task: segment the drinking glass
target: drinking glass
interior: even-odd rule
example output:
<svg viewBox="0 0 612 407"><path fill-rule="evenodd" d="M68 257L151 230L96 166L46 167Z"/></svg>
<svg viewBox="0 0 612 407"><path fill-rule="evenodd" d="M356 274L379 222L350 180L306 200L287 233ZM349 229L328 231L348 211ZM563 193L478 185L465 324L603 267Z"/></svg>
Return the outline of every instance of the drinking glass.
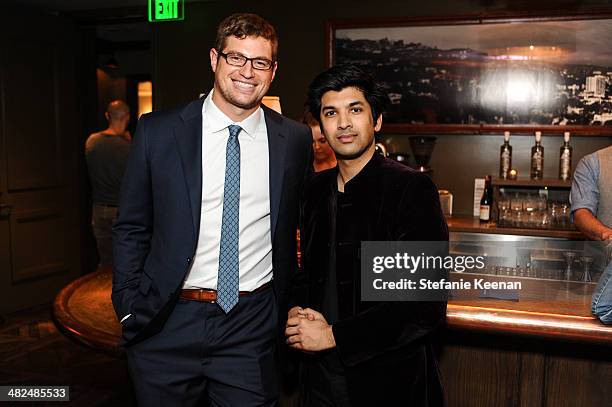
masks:
<svg viewBox="0 0 612 407"><path fill-rule="evenodd" d="M512 226L517 227L521 227L523 223L523 200L517 193L511 201L512 222Z"/></svg>
<svg viewBox="0 0 612 407"><path fill-rule="evenodd" d="M524 222L525 226L529 228L534 228L538 224L537 217L537 201L532 195L528 195L524 202L523 207L524 211L526 212Z"/></svg>
<svg viewBox="0 0 612 407"><path fill-rule="evenodd" d="M502 196L498 202L498 224L501 226L506 226L511 223L512 218L511 215L510 205L510 201L507 197Z"/></svg>

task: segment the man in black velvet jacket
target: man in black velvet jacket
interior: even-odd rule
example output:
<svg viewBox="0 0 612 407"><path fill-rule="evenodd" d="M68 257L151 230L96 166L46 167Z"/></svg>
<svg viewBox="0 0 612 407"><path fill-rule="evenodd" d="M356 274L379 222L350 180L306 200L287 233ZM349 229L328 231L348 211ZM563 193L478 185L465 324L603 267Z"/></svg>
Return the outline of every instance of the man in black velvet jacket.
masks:
<svg viewBox="0 0 612 407"><path fill-rule="evenodd" d="M303 351L304 381L302 385L303 405L310 406L437 406L445 404L436 361L431 344L431 333L445 322L446 302L365 302L360 299L360 241L448 241L448 229L440 207L437 189L429 177L375 153L375 133L382 126L382 112L387 96L369 74L354 65L341 65L329 69L315 78L309 89L309 104L338 160L337 167L316 174L305 188L302 206L301 244L303 255L303 271L295 281L293 307L289 312L286 333L288 346Z"/></svg>

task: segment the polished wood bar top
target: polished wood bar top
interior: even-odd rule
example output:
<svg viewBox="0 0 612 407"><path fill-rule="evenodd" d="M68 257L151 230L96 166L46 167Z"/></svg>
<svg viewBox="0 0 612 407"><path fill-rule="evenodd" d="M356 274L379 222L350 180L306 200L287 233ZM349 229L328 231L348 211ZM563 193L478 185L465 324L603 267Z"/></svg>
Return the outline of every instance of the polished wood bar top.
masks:
<svg viewBox="0 0 612 407"><path fill-rule="evenodd" d="M449 301L447 312L447 324L450 328L500 334L508 334L523 335L544 338L612 345L612 326L605 326L591 314L591 296L596 284L571 281L563 281L470 274L453 274L450 280L482 278L486 281L521 281L522 288L516 291L518 301L484 298L478 298L473 292L461 298L454 298Z"/></svg>
<svg viewBox="0 0 612 407"><path fill-rule="evenodd" d="M581 232L574 230L559 230L537 229L513 228L497 227L496 222L480 222L478 217L459 215L454 215L446 218L450 232L466 232L481 233L502 234L527 236L548 237L562 238L584 240L585 236Z"/></svg>
<svg viewBox="0 0 612 407"><path fill-rule="evenodd" d="M466 296L462 298L455 297L449 301L447 312L447 328L499 334L523 335L541 338L612 345L612 326L605 326L590 314L590 296L595 284L547 280L521 279L523 287L519 294L519 301L488 299ZM104 269L81 277L65 287L57 296L54 305L55 320L63 332L80 342L95 348L116 354L123 353L120 345L121 329L114 312L111 301L112 273L110 269ZM481 278L491 281L509 280L505 277L453 273L453 280L460 278L468 279Z"/></svg>
<svg viewBox="0 0 612 407"><path fill-rule="evenodd" d="M602 324L592 316L577 316L527 311L512 310L500 308L495 308L493 303L486 307L479 305L462 305L454 303L449 303L447 314L447 325L453 328L499 334L515 334L543 338L612 345L612 328Z"/></svg>
<svg viewBox="0 0 612 407"><path fill-rule="evenodd" d="M54 317L57 324L62 331L78 341L94 348L117 354L123 353L120 346L121 328L114 311L111 300L112 278L112 269L108 267L82 277L74 281L59 292L54 303Z"/></svg>

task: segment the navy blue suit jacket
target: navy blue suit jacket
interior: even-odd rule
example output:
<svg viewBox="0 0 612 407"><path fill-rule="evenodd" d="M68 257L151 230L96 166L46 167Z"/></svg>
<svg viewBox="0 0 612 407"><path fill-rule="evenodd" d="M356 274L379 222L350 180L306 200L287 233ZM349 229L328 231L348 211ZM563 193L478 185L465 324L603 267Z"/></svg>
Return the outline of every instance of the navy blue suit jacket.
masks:
<svg viewBox="0 0 612 407"><path fill-rule="evenodd" d="M133 314L123 322L123 342L126 347L160 331L175 305L195 254L199 233L202 196L202 106L205 99L201 98L182 108L143 115L139 121L122 184L118 218L113 228L113 246L114 262L112 300L118 318ZM296 252L296 232L299 212L298 203L304 180L310 171L312 158L311 133L307 126L290 120L262 105L268 133L273 280L274 290L283 313L288 281L297 269Z"/></svg>

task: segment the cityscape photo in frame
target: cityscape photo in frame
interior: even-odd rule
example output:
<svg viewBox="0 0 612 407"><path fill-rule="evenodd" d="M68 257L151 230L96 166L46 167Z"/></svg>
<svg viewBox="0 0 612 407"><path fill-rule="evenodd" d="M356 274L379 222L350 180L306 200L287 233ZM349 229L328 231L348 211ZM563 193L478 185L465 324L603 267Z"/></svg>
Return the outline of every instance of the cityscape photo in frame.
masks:
<svg viewBox="0 0 612 407"><path fill-rule="evenodd" d="M612 135L612 15L597 14L592 16L543 18L452 18L440 20L415 20L332 22L327 25L327 61L329 66L342 63L355 63L369 68L384 86L390 99L382 131L394 133L448 133L471 134L499 132L506 130L525 133L537 130L558 134L564 131L585 135Z"/></svg>

